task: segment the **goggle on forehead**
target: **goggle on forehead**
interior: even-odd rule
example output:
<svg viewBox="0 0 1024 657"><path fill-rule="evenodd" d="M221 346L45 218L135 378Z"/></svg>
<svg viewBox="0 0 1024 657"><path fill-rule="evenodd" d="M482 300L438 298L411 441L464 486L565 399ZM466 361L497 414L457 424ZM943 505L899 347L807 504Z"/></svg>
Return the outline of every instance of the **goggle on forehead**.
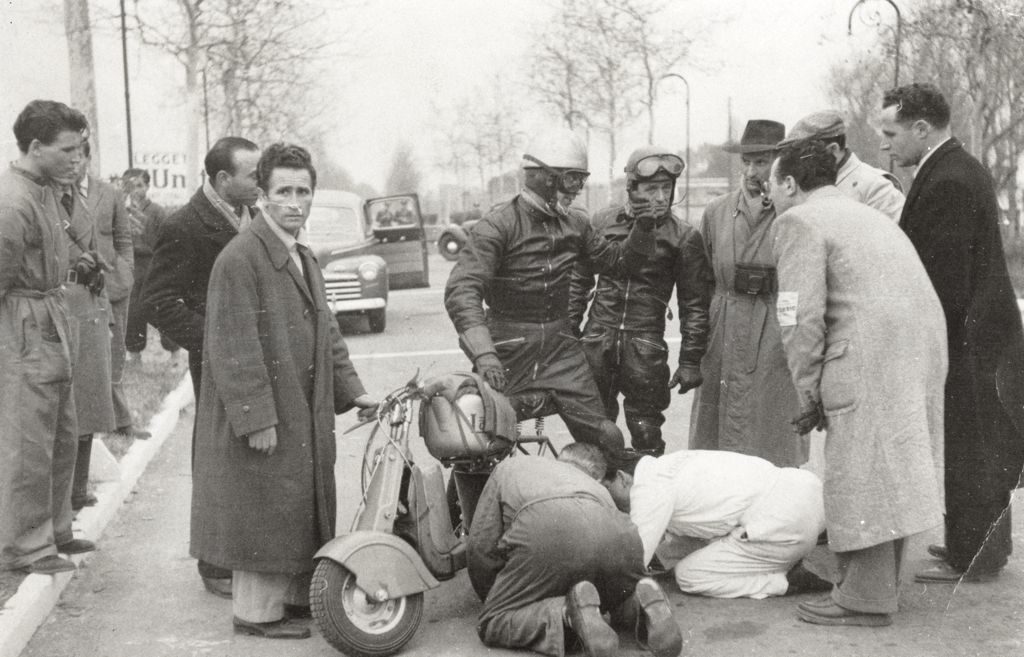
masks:
<svg viewBox="0 0 1024 657"><path fill-rule="evenodd" d="M590 174L588 171L581 169L572 169L558 170L546 164L534 156L528 154L524 154L523 159L535 163L549 173L557 178L558 191L568 194L574 194L579 192L583 187Z"/></svg>
<svg viewBox="0 0 1024 657"><path fill-rule="evenodd" d="M635 164L635 171L638 176L642 178L647 178L655 176L660 170L672 176L679 176L685 168L685 164L681 157L670 154L662 154L649 156L641 159Z"/></svg>

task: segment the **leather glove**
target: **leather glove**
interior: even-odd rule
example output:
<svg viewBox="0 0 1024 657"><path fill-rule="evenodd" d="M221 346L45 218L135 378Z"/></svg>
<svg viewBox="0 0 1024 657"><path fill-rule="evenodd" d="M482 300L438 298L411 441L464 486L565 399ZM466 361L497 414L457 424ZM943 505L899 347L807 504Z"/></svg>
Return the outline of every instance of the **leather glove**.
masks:
<svg viewBox="0 0 1024 657"><path fill-rule="evenodd" d="M657 212L653 204L649 202L631 202L631 208L634 217L640 228L645 231L649 231L654 229L657 223L658 219L665 215L664 211Z"/></svg>
<svg viewBox="0 0 1024 657"><path fill-rule="evenodd" d="M791 420L795 432L802 436L816 429L821 430L825 429L827 425L826 417L820 400L812 403L810 407L805 408L799 416Z"/></svg>
<svg viewBox="0 0 1024 657"><path fill-rule="evenodd" d="M86 288L94 295L98 296L102 293L105 287L105 275L103 270L97 270L90 276Z"/></svg>
<svg viewBox="0 0 1024 657"><path fill-rule="evenodd" d="M78 258L74 266L74 270L76 271L79 277L85 278L89 276L94 272L98 270L98 264L94 254L96 252L83 252Z"/></svg>
<svg viewBox="0 0 1024 657"><path fill-rule="evenodd" d="M505 369L495 353L489 352L478 356L475 360L475 368L478 374L494 389L499 392L503 390L507 383Z"/></svg>
<svg viewBox="0 0 1024 657"><path fill-rule="evenodd" d="M681 365L676 369L669 382L668 387L673 388L678 385L679 387L678 394L682 395L691 390L701 385L703 381L699 366L691 365Z"/></svg>

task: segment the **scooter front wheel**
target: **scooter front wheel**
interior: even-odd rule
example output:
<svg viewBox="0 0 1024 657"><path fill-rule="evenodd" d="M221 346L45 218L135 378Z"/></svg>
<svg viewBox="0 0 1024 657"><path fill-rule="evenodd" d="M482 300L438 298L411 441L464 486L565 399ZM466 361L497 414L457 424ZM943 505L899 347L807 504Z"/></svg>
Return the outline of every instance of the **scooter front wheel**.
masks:
<svg viewBox="0 0 1024 657"><path fill-rule="evenodd" d="M423 592L383 601L375 601L356 585L356 576L343 566L329 559L320 559L311 580L310 599L312 614L323 636L332 647L352 657L382 657L397 653L414 635L422 619L423 607Z"/></svg>

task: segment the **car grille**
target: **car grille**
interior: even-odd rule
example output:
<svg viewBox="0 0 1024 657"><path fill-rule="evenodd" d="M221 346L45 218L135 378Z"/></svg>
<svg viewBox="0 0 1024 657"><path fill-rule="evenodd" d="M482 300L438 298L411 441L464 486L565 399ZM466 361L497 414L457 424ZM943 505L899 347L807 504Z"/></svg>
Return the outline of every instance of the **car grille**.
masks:
<svg viewBox="0 0 1024 657"><path fill-rule="evenodd" d="M359 280L358 275L354 274L336 274L325 277L325 284L326 294L328 302L361 298L362 294L361 289L361 284Z"/></svg>

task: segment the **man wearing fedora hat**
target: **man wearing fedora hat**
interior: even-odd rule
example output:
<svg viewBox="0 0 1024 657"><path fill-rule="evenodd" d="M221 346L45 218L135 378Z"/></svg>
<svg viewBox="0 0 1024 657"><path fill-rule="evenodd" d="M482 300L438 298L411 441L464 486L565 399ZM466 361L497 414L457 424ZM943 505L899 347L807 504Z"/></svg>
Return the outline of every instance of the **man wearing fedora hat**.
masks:
<svg viewBox="0 0 1024 657"><path fill-rule="evenodd" d="M780 467L799 466L807 460L807 443L794 433L789 420L799 414L799 406L788 370L775 311L777 289L769 235L777 213L765 193L776 146L785 136L784 124L768 120L750 120L740 141L723 147L727 152L740 154L744 166L741 188L710 201L702 217L701 230L716 283L710 307L710 341L701 365L704 385L696 390L689 437L689 449L722 449L761 457Z"/></svg>
<svg viewBox="0 0 1024 657"><path fill-rule="evenodd" d="M862 162L846 143L846 126L840 113L834 110L824 110L807 115L795 124L780 147L806 139L822 140L838 163L836 186L848 196L880 211L895 222L899 220L905 200L899 179L895 175Z"/></svg>

